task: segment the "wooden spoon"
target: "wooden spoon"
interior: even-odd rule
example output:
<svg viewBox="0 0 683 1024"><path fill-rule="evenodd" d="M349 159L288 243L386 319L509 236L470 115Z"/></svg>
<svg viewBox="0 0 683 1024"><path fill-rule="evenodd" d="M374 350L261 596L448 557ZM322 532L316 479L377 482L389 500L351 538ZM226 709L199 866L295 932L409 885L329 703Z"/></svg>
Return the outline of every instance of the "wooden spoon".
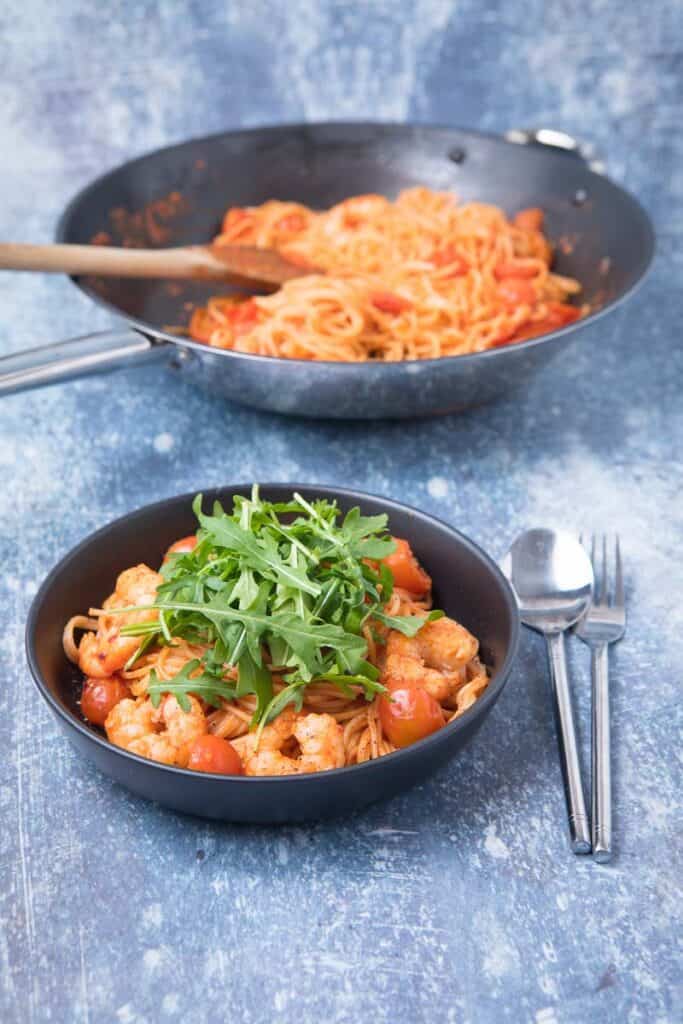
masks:
<svg viewBox="0 0 683 1024"><path fill-rule="evenodd" d="M295 265L275 250L243 245L204 245L151 250L90 245L63 244L43 245L0 243L0 269L67 273L71 275L88 275L145 278L190 278L210 280L220 280L245 287L274 290L290 279L316 272L314 268Z"/></svg>

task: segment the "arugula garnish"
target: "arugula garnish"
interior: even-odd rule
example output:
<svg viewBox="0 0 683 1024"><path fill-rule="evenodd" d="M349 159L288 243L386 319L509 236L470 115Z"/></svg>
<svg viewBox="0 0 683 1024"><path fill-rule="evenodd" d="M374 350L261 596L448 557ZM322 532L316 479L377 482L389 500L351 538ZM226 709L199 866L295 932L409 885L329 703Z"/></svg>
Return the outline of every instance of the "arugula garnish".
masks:
<svg viewBox="0 0 683 1024"><path fill-rule="evenodd" d="M172 680L162 681L152 671L148 691L156 707L164 693L173 693L186 711L190 709L189 694L197 695L216 708L224 701L251 694L257 696L253 724L261 728L289 704L301 708L305 686L316 681L332 682L347 694L363 694L368 701L382 690L377 669L368 662L364 625L375 620L412 637L426 620L409 616L389 616L383 611L393 591L393 575L381 561L396 549L387 531L387 515L364 516L354 507L342 518L335 502L320 500L309 502L296 493L291 502L275 503L262 500L255 484L250 497L235 496L232 514L215 502L211 514L204 513L200 494L192 505L199 524L197 547L168 559L160 570L164 579L157 592L158 620L122 627L123 635L140 637L141 643L132 662L153 644L168 644L178 637L207 647L202 659L192 659ZM276 668L286 686L274 695L270 665ZM237 670L238 682L225 678L234 666ZM430 620L443 613L431 612Z"/></svg>
<svg viewBox="0 0 683 1024"><path fill-rule="evenodd" d="M191 709L189 694L200 697L213 707L221 708L223 699L232 700L237 694L235 686L200 671L201 663L197 658L186 663L177 675L170 681L159 680L154 669L150 672L148 691L153 706L158 708L162 695L169 693L175 696L182 709L188 713Z"/></svg>

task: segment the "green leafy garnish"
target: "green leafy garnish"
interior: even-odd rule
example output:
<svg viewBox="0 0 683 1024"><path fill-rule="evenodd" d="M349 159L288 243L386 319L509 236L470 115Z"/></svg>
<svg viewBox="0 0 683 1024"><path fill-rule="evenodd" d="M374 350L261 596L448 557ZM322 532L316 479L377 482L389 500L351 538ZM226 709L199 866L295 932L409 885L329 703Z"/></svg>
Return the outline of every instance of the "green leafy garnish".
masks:
<svg viewBox="0 0 683 1024"><path fill-rule="evenodd" d="M158 620L123 626L123 635L140 637L141 643L130 664L153 644L166 645L178 638L207 647L202 659L192 659L172 680L162 681L152 671L148 691L156 707L164 693L174 694L185 711L190 709L189 694L197 695L216 708L224 701L250 695L257 696L253 724L261 729L289 704L302 708L305 687L313 682L330 681L347 694L362 694L370 701L382 689L376 668L367 661L367 643L362 629L372 619L412 637L426 620L410 616L389 616L383 611L393 591L393 575L381 561L396 549L387 531L387 515L364 516L354 507L342 519L336 503L322 500L309 502L297 493L290 502L275 503L262 500L255 485L249 498L236 496L231 514L216 501L210 514L204 513L200 494L192 505L200 526L196 548L170 557L160 569L164 580L157 592ZM271 668L286 683L279 693L274 693ZM430 620L443 613L431 612Z"/></svg>
<svg viewBox="0 0 683 1024"><path fill-rule="evenodd" d="M171 694L175 696L182 709L188 713L191 709L188 694L200 697L213 707L221 708L223 699L232 700L236 695L236 688L227 683L203 672L190 678L193 673L200 669L201 663L197 658L186 663L177 675L170 681L160 681L153 669L150 673L148 691L153 706L158 708L162 695Z"/></svg>
<svg viewBox="0 0 683 1024"><path fill-rule="evenodd" d="M378 610L373 614L376 619L410 638L414 637L420 629L427 622L435 621L445 615L442 610L432 610L425 618L421 618L414 616L388 616Z"/></svg>

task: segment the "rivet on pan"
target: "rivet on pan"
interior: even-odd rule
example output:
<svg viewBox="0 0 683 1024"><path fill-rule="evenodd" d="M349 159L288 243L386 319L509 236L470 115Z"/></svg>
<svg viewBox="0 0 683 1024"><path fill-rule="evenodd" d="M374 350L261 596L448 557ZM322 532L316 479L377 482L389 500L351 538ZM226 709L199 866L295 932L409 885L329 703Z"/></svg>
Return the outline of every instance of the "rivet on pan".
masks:
<svg viewBox="0 0 683 1024"><path fill-rule="evenodd" d="M464 149L460 147L453 147L448 153L448 159L457 164L461 164L465 161L466 153Z"/></svg>
<svg viewBox="0 0 683 1024"><path fill-rule="evenodd" d="M174 353L172 358L169 362L169 367L174 370L181 370L192 358L189 351L178 346L176 346L176 350Z"/></svg>
<svg viewBox="0 0 683 1024"><path fill-rule="evenodd" d="M571 200L572 204L576 206L581 206L587 201L588 195L585 189L577 189L573 196Z"/></svg>

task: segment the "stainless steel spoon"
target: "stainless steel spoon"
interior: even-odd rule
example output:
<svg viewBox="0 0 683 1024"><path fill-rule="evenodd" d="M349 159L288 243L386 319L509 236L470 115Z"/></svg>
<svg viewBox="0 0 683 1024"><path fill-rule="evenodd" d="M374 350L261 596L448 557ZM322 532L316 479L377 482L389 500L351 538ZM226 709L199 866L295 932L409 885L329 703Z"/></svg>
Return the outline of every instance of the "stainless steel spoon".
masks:
<svg viewBox="0 0 683 1024"><path fill-rule="evenodd" d="M568 811L571 847L575 853L589 853L591 849L590 826L586 808L565 656L564 634L584 613L590 603L594 581L591 562L578 540L562 531L537 528L529 530L517 537L500 566L511 583L517 597L521 618L525 625L544 634L547 644L559 749Z"/></svg>

